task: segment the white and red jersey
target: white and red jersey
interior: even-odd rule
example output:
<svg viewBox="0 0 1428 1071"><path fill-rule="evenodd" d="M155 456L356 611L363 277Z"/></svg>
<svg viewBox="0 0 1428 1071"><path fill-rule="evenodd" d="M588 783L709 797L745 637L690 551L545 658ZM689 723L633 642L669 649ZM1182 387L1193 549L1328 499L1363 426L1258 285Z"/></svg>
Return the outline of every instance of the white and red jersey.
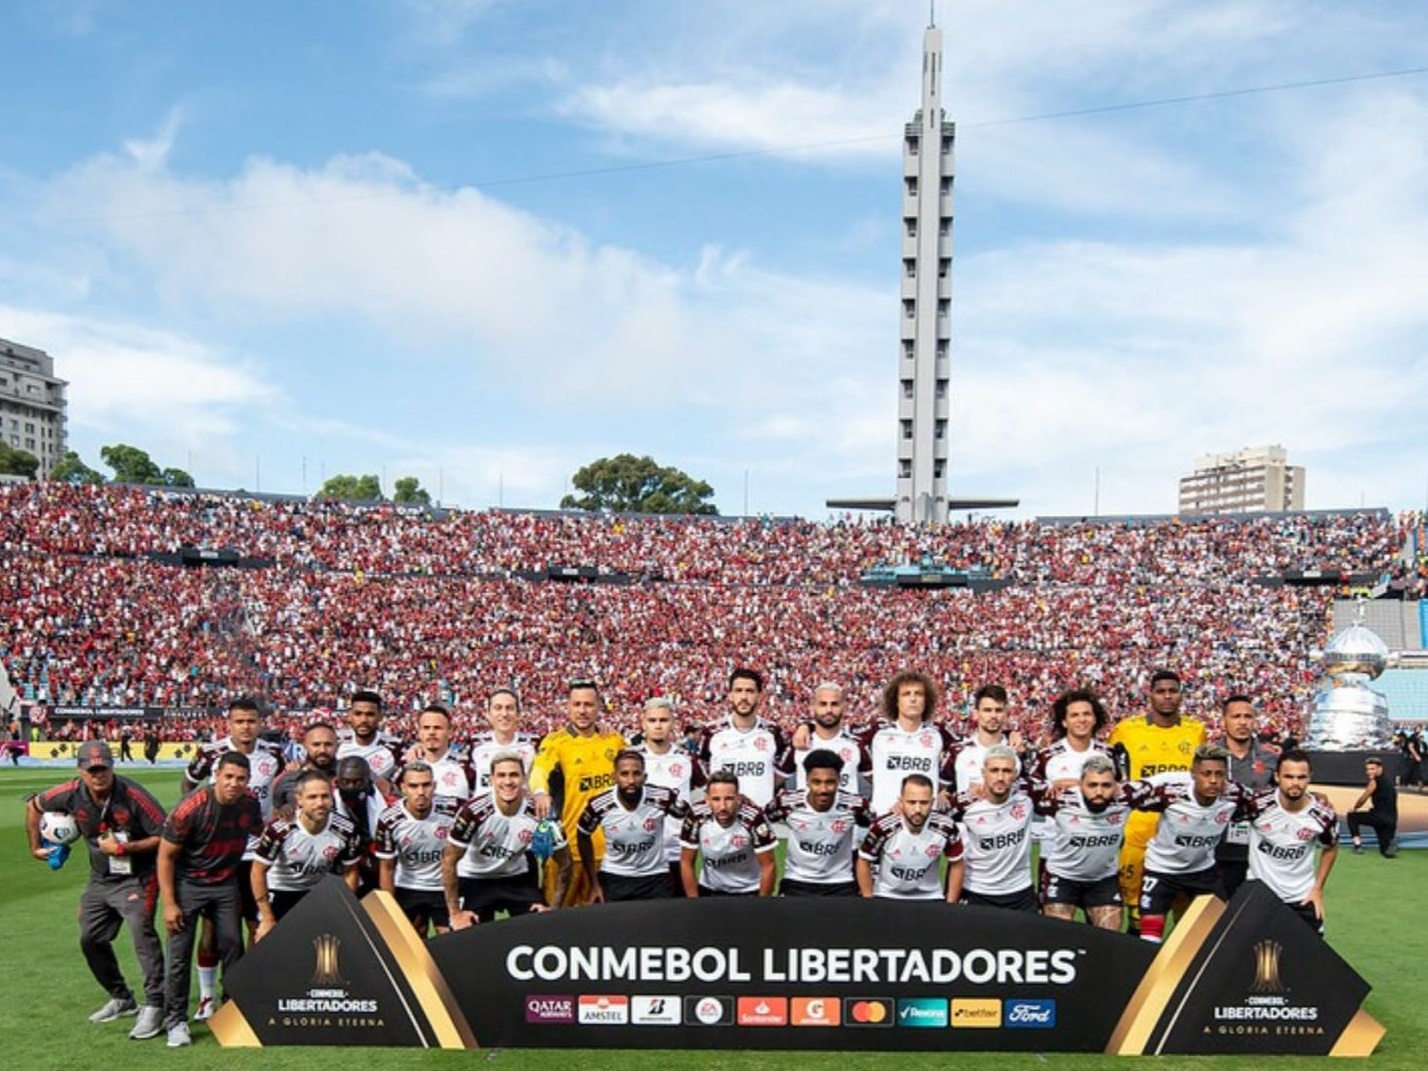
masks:
<svg viewBox="0 0 1428 1071"><path fill-rule="evenodd" d="M1282 900L1291 904L1301 904L1313 890L1317 867L1315 847L1328 848L1337 844L1338 816L1328 799L1317 793L1310 793L1308 804L1300 811L1290 811L1284 808L1277 788L1256 795L1248 805L1251 821L1249 848L1250 877L1261 881Z"/></svg>
<svg viewBox="0 0 1428 1071"><path fill-rule="evenodd" d="M598 829L604 831L605 853L600 865L601 872L623 877L648 877L669 872L665 852L665 821L669 817L683 818L688 809L670 789L646 784L636 807L628 808L620 801L618 789L609 789L592 799L581 816L576 829L581 833L592 837Z"/></svg>
<svg viewBox="0 0 1428 1071"><path fill-rule="evenodd" d="M525 733L516 733L514 739L508 743L497 742L494 732L485 732L474 737L469 743L467 760L475 774L474 794L486 792L491 789L490 772L492 758L501 752L512 751L520 755L527 776L531 770L539 741L536 737Z"/></svg>
<svg viewBox="0 0 1428 1071"><path fill-rule="evenodd" d="M758 856L776 849L777 839L763 813L750 803L742 804L729 826L722 826L704 801L692 804L682 823L678 845L698 852L704 864L699 879L701 885L713 891L738 894L758 892L761 872Z"/></svg>
<svg viewBox="0 0 1428 1071"><path fill-rule="evenodd" d="M1032 839L1030 834L1038 803L1044 796L1044 790L1038 786L1029 790L1020 784L1012 789L1007 799L1000 803L962 793L955 796L949 813L961 826L965 862L964 891L991 896L1002 896L1021 892L1032 885L1030 863Z"/></svg>
<svg viewBox="0 0 1428 1071"><path fill-rule="evenodd" d="M637 749L644 758L647 784L670 789L685 805L689 803L695 764L694 758L681 748L673 746L663 753L655 752L645 745ZM666 862L678 862L680 855L679 845L682 822L679 818L671 817L666 820L665 837Z"/></svg>
<svg viewBox="0 0 1428 1071"><path fill-rule="evenodd" d="M1074 787L1040 800L1037 813L1049 815L1047 831L1043 834L1041 861L1047 871L1059 878L1088 883L1113 877L1119 872L1119 858L1130 808L1125 802L1113 798L1102 810L1094 810L1088 806L1079 788Z"/></svg>
<svg viewBox="0 0 1428 1071"><path fill-rule="evenodd" d="M913 832L900 815L887 814L874 821L858 851L859 856L874 867L874 896L899 899L942 899L940 862L943 857L953 861L962 858L963 846L955 821L945 814L931 813L919 832Z"/></svg>
<svg viewBox="0 0 1428 1071"><path fill-rule="evenodd" d="M780 792L764 813L770 823L783 823L789 830L785 854L784 877L800 882L815 884L834 884L853 881L852 859L855 830L870 825L871 815L863 797L837 792L827 811L817 811L809 804L806 790L795 789Z"/></svg>
<svg viewBox="0 0 1428 1071"><path fill-rule="evenodd" d="M314 833L308 832L299 818L279 819L268 824L259 839L254 860L268 864L267 884L270 891L303 892L311 890L328 874L340 873L359 862L364 849L351 823L337 813L331 813L322 829Z"/></svg>
<svg viewBox="0 0 1428 1071"><path fill-rule="evenodd" d="M982 784L984 779L983 768L987 752L994 746L1009 746L1005 735L993 744L981 744L974 735L956 741L949 747L940 771L940 778L944 786L954 793L970 792L974 787ZM1024 769L1024 764L1018 759L1018 774Z"/></svg>
<svg viewBox="0 0 1428 1071"><path fill-rule="evenodd" d="M527 854L540 821L529 796L524 797L514 815L503 814L492 793L484 793L461 806L448 833L448 842L465 852L457 864L458 877L485 879L524 877L529 873ZM553 850L558 851L568 844L560 823L552 818L549 825L553 838Z"/></svg>
<svg viewBox="0 0 1428 1071"><path fill-rule="evenodd" d="M376 824L375 839L375 858L395 860L394 883L397 887L432 892L441 892L443 888L441 861L459 806L455 800L435 800L427 818L420 819L411 814L404 802L395 803L382 812Z"/></svg>
<svg viewBox="0 0 1428 1071"><path fill-rule="evenodd" d="M349 736L339 742L336 754L338 760L348 757L359 757L367 762L373 778L391 782L401 764L401 746L399 741L384 734L378 734L371 743L364 745L357 742L355 738Z"/></svg>
<svg viewBox="0 0 1428 1071"><path fill-rule="evenodd" d="M820 737L814 729L810 734L809 748L802 750L795 750L794 757L795 777L793 787L800 789L807 788L807 773L804 767L804 762L808 755L816 750L827 750L837 754L844 764L840 772L839 789L847 793L864 795L870 786L872 769L871 754L863 742L849 732L841 730L831 738Z"/></svg>
<svg viewBox="0 0 1428 1071"><path fill-rule="evenodd" d="M904 778L916 772L928 777L937 788L947 751L955 742L955 738L942 726L927 721L911 732L904 731L896 723L880 720L866 727L858 736L869 752L872 784L870 805L873 813L879 815L889 812L900 796Z"/></svg>
<svg viewBox="0 0 1428 1071"><path fill-rule="evenodd" d="M1024 764L1027 775L1032 779L1050 784L1067 780L1079 780L1085 761L1095 754L1110 757L1110 749L1100 741L1092 740L1085 750L1075 750L1064 736L1034 753Z"/></svg>
<svg viewBox="0 0 1428 1071"><path fill-rule="evenodd" d="M699 749L700 777L696 783L700 784L716 770L729 769L738 776L740 792L762 808L771 801L783 780L793 772L793 749L782 729L759 718L751 729L736 728L730 716L720 727L708 726L701 735Z"/></svg>
<svg viewBox="0 0 1428 1071"><path fill-rule="evenodd" d="M229 752L237 752L246 756L250 764L248 789L258 798L265 821L271 818L273 808L272 787L285 768L281 745L260 738L256 740L251 754L240 750L229 736L201 746L185 772L185 780L194 786L213 782L217 763L221 756Z"/></svg>
<svg viewBox="0 0 1428 1071"><path fill-rule="evenodd" d="M432 759L417 751L413 752L404 765L419 761L431 765L435 799L448 798L460 801L471 799L475 793L477 778L475 770L466 758L459 756L449 748L440 758Z"/></svg>
<svg viewBox="0 0 1428 1071"><path fill-rule="evenodd" d="M1159 812L1161 816L1154 835L1147 846L1144 864L1146 870L1160 874L1190 874L1209 869L1215 865L1215 851L1237 809L1250 793L1239 785L1228 781L1223 795L1207 804L1202 804L1196 799L1190 773L1168 775L1156 781L1130 781L1122 787L1122 796L1136 811Z"/></svg>

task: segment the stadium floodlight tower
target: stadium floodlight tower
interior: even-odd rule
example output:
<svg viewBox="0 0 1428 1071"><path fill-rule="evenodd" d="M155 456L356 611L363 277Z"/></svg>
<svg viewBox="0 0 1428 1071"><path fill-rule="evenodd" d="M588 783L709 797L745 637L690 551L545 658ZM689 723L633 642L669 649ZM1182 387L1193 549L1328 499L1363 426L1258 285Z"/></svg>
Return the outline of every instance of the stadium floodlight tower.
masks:
<svg viewBox="0 0 1428 1071"><path fill-rule="evenodd" d="M946 119L941 105L942 32L936 25L934 8L923 40L921 106L904 129L903 152L902 248L896 451L896 492L893 499L829 499L829 508L891 510L900 523L946 523L951 510L1007 507L1019 505L1017 499L951 499L948 492L951 394L950 383L954 156L955 124Z"/></svg>

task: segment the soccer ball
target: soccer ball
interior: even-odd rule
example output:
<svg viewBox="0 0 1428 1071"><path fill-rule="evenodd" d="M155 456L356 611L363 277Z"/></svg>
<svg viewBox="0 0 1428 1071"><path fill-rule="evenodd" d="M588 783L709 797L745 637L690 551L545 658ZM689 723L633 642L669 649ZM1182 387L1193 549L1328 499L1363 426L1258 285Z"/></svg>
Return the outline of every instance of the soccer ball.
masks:
<svg viewBox="0 0 1428 1071"><path fill-rule="evenodd" d="M46 812L42 817L40 825L40 834L46 840L54 844L68 845L79 839L81 835L78 823L72 815L60 812Z"/></svg>

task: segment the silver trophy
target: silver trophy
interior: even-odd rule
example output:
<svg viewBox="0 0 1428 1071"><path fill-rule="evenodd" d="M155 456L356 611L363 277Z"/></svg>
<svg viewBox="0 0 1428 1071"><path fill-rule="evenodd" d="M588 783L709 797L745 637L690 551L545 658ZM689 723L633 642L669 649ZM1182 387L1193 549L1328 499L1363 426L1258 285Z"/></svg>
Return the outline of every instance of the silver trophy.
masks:
<svg viewBox="0 0 1428 1071"><path fill-rule="evenodd" d="M1363 610L1360 606L1357 622L1337 634L1317 657L1326 674L1322 689L1317 693L1303 746L1310 751L1346 752L1375 751L1392 748L1393 730L1386 697L1369 687L1368 683L1397 661L1381 638L1363 624Z"/></svg>

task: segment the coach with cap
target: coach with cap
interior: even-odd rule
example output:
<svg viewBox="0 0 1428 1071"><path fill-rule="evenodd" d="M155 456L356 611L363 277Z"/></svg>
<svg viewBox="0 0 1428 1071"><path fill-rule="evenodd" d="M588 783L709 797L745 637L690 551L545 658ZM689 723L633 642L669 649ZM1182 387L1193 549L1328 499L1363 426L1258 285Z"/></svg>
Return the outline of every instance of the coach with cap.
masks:
<svg viewBox="0 0 1428 1071"><path fill-rule="evenodd" d="M89 848L90 875L79 905L80 945L92 974L109 995L109 1000L88 1019L96 1024L134 1015L139 1016L128 1037L141 1041L161 1034L164 997L164 956L154 920L157 897L156 854L166 813L154 797L138 783L114 773L114 756L106 743L94 739L81 744L77 753L79 776L31 797L26 814L26 827L31 855L38 860L48 860L52 849L41 846L40 829L43 814L53 811L72 815ZM112 944L124 922L129 925L139 966L144 976L144 1003L139 1007L120 967Z"/></svg>

